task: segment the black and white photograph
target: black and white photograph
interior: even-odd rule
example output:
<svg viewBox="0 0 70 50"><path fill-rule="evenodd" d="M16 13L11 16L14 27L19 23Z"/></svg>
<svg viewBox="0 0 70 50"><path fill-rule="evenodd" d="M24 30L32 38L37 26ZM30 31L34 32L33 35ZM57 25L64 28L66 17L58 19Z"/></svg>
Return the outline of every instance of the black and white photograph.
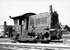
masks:
<svg viewBox="0 0 70 50"><path fill-rule="evenodd" d="M70 50L70 0L0 0L0 50Z"/></svg>

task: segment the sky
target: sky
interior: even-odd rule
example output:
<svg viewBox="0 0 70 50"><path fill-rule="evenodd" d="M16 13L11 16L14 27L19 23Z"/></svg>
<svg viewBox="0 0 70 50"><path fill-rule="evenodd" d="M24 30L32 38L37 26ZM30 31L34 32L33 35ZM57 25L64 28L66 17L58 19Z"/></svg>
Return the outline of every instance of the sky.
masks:
<svg viewBox="0 0 70 50"><path fill-rule="evenodd" d="M21 15L26 13L31 12L38 14L40 13L49 12L49 5L52 5L53 7L53 11L57 11L59 15L59 21L62 25L66 25L70 26L70 0L0 0L0 25L3 25L5 20L6 22L7 20L7 25L13 25L14 24L13 20L8 17L11 16L13 17Z"/></svg>

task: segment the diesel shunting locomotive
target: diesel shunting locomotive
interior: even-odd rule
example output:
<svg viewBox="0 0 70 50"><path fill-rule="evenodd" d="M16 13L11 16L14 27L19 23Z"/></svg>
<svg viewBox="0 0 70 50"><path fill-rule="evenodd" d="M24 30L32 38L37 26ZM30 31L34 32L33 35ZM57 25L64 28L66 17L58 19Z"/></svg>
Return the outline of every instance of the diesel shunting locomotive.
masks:
<svg viewBox="0 0 70 50"><path fill-rule="evenodd" d="M51 4L50 6L50 12L46 12L38 14L32 13L27 13L20 16L12 17L10 15L10 18L14 20L14 28L15 32L14 30L13 35L16 37L14 38L18 40L16 41L36 41L36 42L40 41L38 42L52 40L57 39L61 39L62 33L59 23L58 13L55 11L53 13L52 6Z"/></svg>

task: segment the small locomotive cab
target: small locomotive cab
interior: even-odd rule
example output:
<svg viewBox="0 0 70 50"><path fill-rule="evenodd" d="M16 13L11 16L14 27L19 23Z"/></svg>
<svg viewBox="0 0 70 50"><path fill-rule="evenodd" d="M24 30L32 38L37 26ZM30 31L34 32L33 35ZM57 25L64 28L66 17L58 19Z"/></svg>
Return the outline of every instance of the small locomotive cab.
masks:
<svg viewBox="0 0 70 50"><path fill-rule="evenodd" d="M14 26L16 31L15 32L17 32L16 34L20 34L20 37L22 37L22 40L21 40L21 38L19 38L20 41L33 41L34 40L34 41L37 40L37 41L44 41L44 40L47 41L47 40L60 39L62 35L61 35L62 34L61 31L57 31L60 30L59 19L58 19L58 13L54 11L54 12L52 11L52 6L50 6L50 13L49 12L41 13L37 15L35 13L27 13L21 16L18 16L18 17L11 17L14 20ZM17 24L18 23L18 24ZM19 28L20 28L20 29ZM15 34L15 33L14 34ZM32 40L31 40L32 39Z"/></svg>

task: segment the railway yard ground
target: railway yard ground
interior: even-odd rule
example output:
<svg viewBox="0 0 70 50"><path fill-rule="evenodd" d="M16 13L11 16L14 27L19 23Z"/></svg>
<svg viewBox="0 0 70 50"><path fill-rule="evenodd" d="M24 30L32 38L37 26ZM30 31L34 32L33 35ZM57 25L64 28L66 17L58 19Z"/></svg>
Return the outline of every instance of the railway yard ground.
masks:
<svg viewBox="0 0 70 50"><path fill-rule="evenodd" d="M56 40L52 40L49 44L45 43L41 44L42 43L33 43L35 44L31 43L32 44L26 43L11 43L11 41L14 41L9 38L0 38L0 50L70 50L70 34L65 35L67 34L65 34L61 37L63 38L59 40L61 41ZM67 48L68 49L65 48L66 46ZM38 47L38 45L39 45L39 46Z"/></svg>

